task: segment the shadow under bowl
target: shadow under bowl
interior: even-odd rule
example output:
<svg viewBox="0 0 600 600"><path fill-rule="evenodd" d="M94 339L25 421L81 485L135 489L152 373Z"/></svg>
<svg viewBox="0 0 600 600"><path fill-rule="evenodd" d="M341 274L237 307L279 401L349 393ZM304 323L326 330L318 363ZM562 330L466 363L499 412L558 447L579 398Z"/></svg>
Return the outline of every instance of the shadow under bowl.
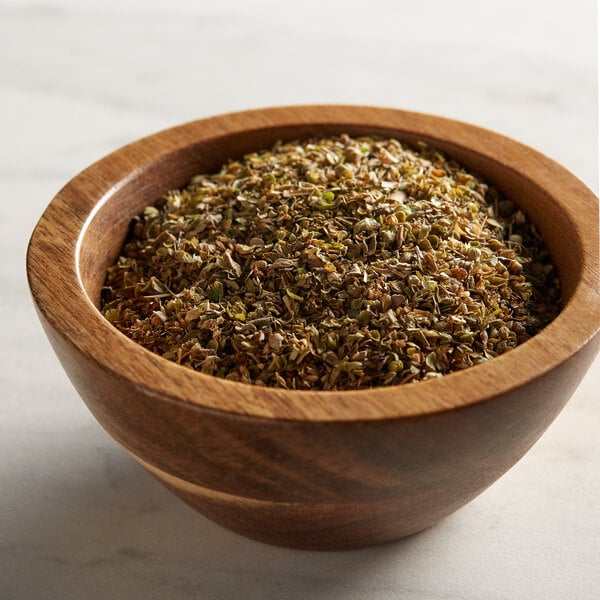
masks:
<svg viewBox="0 0 600 600"><path fill-rule="evenodd" d="M481 128L437 117L389 109L349 106L297 106L242 112L189 123L137 141L100 160L73 179L53 199L34 230L27 254L28 281L42 324L68 376L99 423L149 471L178 496L211 519L243 535L273 544L310 549L346 549L397 539L429 527L473 499L516 463L543 433L573 393L599 349L600 307L598 292L598 204L595 196L583 183L552 160L519 143ZM150 353L117 331L98 311L106 269L119 255L131 218L170 189L183 187L197 173L213 171L228 159L270 146L276 141L338 134L393 136L405 142L427 141L490 181L524 210L541 232L557 268L562 288L562 310L556 319L531 340L485 364L420 383L352 391L290 391L231 382L192 371Z"/></svg>

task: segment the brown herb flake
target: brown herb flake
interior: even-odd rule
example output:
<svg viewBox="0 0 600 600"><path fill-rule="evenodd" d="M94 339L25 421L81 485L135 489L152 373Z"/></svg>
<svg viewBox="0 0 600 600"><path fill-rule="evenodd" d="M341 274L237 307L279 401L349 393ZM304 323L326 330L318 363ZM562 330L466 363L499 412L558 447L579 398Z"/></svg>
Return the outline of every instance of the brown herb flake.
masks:
<svg viewBox="0 0 600 600"><path fill-rule="evenodd" d="M436 149L421 144L412 149L392 139L341 137L288 143L229 162L217 174L195 176L187 188L171 192L135 219L118 263L109 268L103 295L103 313L115 327L143 346L175 362L214 376L250 383L294 389L351 389L419 381L485 362L527 340L556 316L559 296L558 280L538 232L512 202Z"/></svg>

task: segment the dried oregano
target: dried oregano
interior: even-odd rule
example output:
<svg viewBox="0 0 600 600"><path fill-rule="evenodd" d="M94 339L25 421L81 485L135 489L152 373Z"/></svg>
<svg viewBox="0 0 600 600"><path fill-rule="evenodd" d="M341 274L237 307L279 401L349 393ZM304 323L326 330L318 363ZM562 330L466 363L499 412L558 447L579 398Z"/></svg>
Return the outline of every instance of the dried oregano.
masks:
<svg viewBox="0 0 600 600"><path fill-rule="evenodd" d="M558 314L559 285L539 234L515 205L441 152L422 143L412 149L393 139L340 137L288 143L227 163L218 174L196 176L186 189L169 192L157 205L148 207L134 221L118 262L108 270L101 308L107 319L133 340L168 359L210 375L243 382L294 389L351 389L419 381L485 362L527 340Z"/></svg>

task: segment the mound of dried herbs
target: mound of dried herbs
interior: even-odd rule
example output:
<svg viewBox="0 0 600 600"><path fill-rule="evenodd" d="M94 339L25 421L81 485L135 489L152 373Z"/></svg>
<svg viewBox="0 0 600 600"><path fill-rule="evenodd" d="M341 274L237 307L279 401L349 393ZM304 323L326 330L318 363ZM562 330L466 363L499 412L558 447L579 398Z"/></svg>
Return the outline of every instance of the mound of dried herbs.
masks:
<svg viewBox="0 0 600 600"><path fill-rule="evenodd" d="M538 231L515 205L441 152L422 143L411 149L395 140L341 137L286 143L225 164L219 173L196 176L185 189L172 191L134 220L119 261L108 270L101 309L108 320L131 339L168 359L210 375L243 382L294 389L352 389L424 380L485 362L527 340L558 314L559 284Z"/></svg>

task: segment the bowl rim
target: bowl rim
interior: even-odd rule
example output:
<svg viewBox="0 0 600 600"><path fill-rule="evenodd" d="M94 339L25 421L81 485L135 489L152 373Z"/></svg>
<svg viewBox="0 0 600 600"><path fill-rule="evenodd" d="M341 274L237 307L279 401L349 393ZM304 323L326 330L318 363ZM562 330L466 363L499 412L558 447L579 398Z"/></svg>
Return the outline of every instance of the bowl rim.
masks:
<svg viewBox="0 0 600 600"><path fill-rule="evenodd" d="M131 382L139 392L152 399L181 403L192 409L220 411L239 416L299 421L336 422L381 420L419 417L469 406L515 391L569 360L600 331L600 306L598 290L598 205L596 196L584 183L557 163L532 148L490 130L447 118L389 108L347 105L299 105L235 112L189 122L145 137L107 155L74 177L57 193L35 227L27 252L27 274L31 293L42 321L72 348L104 370ZM574 250L580 254L580 276L574 290L558 316L536 336L492 361L438 378L413 383L354 390L331 391L270 388L220 379L176 364L138 345L111 325L90 300L81 278L79 260L84 237L91 222L118 190L155 161L194 145L245 132L310 125L339 127L340 133L349 126L394 130L442 144L464 148L525 178L544 191L547 198L565 211L577 235ZM43 272L36 266L50 253L54 258Z"/></svg>

